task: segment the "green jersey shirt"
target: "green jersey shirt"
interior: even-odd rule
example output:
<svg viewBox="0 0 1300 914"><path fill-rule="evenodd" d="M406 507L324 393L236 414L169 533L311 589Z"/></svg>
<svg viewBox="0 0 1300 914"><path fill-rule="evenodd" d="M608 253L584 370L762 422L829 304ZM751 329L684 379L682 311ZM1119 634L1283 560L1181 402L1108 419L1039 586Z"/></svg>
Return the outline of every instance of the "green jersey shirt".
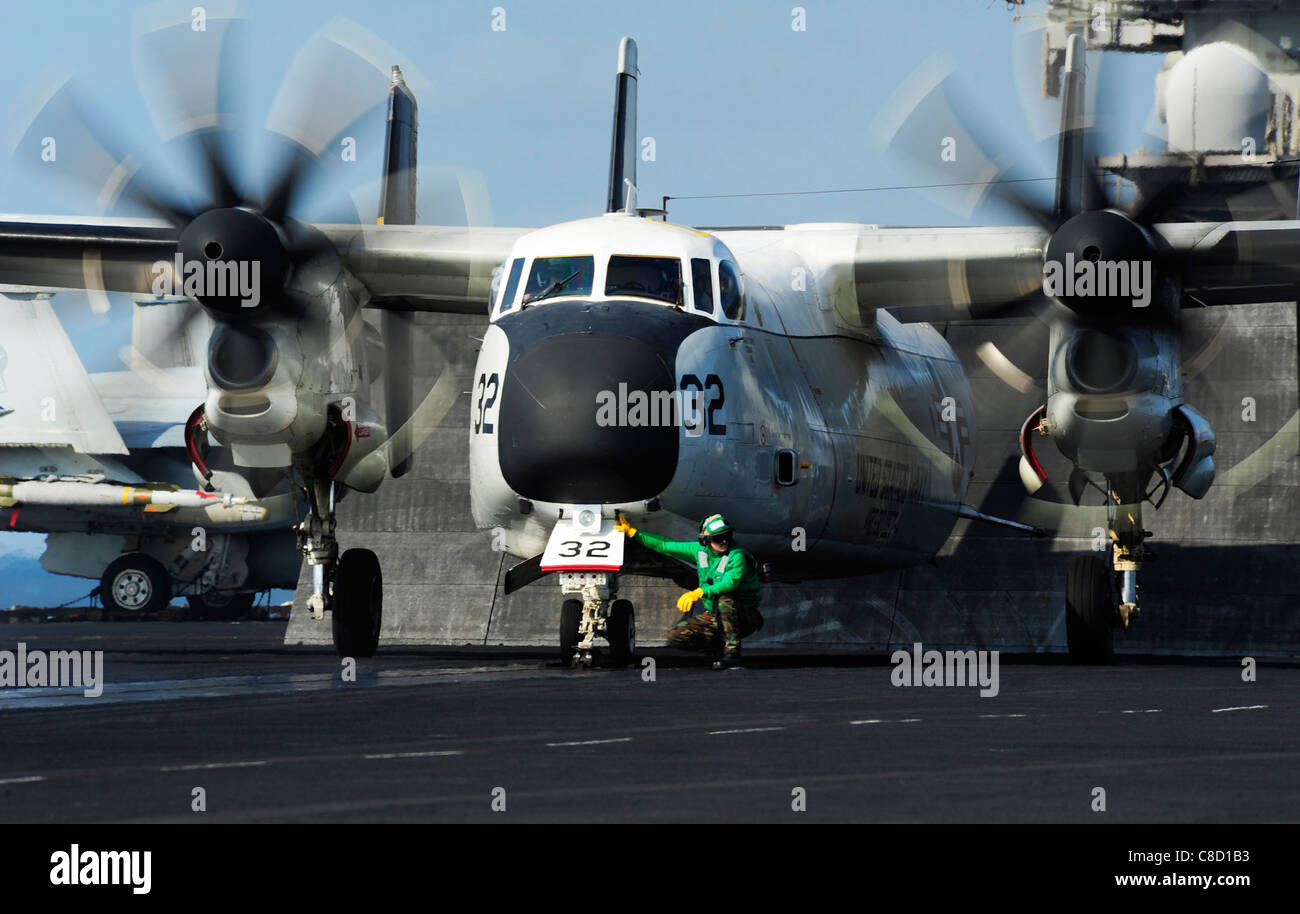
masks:
<svg viewBox="0 0 1300 914"><path fill-rule="evenodd" d="M696 542L671 540L640 529L635 538L648 548L662 555L689 560L695 565L706 609L712 611L715 597L729 595L758 604L761 586L756 558L745 549L733 546L728 552L720 554Z"/></svg>

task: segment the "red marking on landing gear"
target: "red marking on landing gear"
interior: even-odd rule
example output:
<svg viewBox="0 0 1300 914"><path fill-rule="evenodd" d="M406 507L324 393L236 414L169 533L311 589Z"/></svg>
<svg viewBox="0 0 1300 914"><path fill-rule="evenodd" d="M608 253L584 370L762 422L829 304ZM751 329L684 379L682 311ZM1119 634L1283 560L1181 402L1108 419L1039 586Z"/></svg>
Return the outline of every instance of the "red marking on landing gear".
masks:
<svg viewBox="0 0 1300 914"><path fill-rule="evenodd" d="M1030 435L1033 430L1041 430L1041 421L1046 411L1046 404L1038 408L1025 420L1020 433L1020 444L1023 454L1030 463L1031 468L1042 482L1047 480L1047 475L1035 455Z"/></svg>
<svg viewBox="0 0 1300 914"><path fill-rule="evenodd" d="M545 565L540 566L541 570L546 573L566 571L596 571L617 572L621 570L621 565L609 564L594 564L589 563L585 564Z"/></svg>

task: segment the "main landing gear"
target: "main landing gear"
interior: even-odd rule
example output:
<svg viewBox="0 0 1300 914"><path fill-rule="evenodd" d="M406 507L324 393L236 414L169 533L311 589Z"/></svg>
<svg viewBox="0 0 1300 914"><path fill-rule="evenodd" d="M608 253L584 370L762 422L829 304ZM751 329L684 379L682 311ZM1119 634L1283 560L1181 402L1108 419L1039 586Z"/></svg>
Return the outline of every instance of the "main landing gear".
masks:
<svg viewBox="0 0 1300 914"><path fill-rule="evenodd" d="M1066 601L1067 642L1071 661L1078 663L1108 663L1114 660L1113 634L1115 629L1127 630L1139 614L1137 575L1142 562L1155 559L1144 541L1153 535L1142 527L1142 502L1149 496L1136 478L1117 477L1107 479L1107 523L1105 551L1098 555L1079 556L1072 561L1067 574Z"/></svg>
<svg viewBox="0 0 1300 914"><path fill-rule="evenodd" d="M376 652L382 620L382 577L379 560L372 550L355 548L340 554L335 534L335 482L331 479L318 473L304 473L309 512L297 527L299 547L312 570L312 592L306 604L313 618L320 621L327 610L331 613L333 643L339 657L369 658Z"/></svg>
<svg viewBox="0 0 1300 914"><path fill-rule="evenodd" d="M255 595L251 593L234 593L215 591L210 591L204 594L187 596L186 599L194 615L200 619L225 621L243 619L252 608Z"/></svg>
<svg viewBox="0 0 1300 914"><path fill-rule="evenodd" d="M108 565L101 578L100 595L104 608L109 610L131 612L157 612L167 608L172 598L172 580L167 571L159 561L151 556L138 552L121 555Z"/></svg>
<svg viewBox="0 0 1300 914"><path fill-rule="evenodd" d="M571 572L560 574L562 592L566 597L561 607L560 622L560 658L563 665L591 667L598 664L621 669L631 663L635 654L635 616L633 604L626 599L617 599L617 575L603 572ZM597 637L605 640L607 647L596 645Z"/></svg>
<svg viewBox="0 0 1300 914"><path fill-rule="evenodd" d="M1073 558L1067 574L1066 599L1066 621L1068 649L1072 661L1080 663L1106 663L1113 659L1113 629L1115 622L1116 604L1113 596L1112 573L1108 563L1099 556L1087 555Z"/></svg>

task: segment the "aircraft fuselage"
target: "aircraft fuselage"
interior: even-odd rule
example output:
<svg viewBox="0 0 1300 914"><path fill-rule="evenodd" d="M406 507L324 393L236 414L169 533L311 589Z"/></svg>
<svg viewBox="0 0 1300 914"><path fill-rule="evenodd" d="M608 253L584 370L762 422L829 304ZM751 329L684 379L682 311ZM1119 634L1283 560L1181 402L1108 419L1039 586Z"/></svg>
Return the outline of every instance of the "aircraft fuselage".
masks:
<svg viewBox="0 0 1300 914"><path fill-rule="evenodd" d="M478 527L505 531L505 548L524 558L540 553L563 510L599 503L607 515L616 510L665 534L693 539L700 517L725 512L749 549L784 572L805 576L858 574L925 561L936 553L952 529L973 466L973 402L966 376L951 347L930 324L904 325L881 313L869 329L843 328L816 290L817 270L806 282L790 284L787 258L760 251L736 256L715 237L616 214L603 218L609 251L618 251L624 228L667 245L678 232L685 242L717 265L734 262L743 276L745 303L735 318L698 308L696 296L671 304L631 297L562 296L493 312L474 374L471 395L471 502ZM593 247L589 244L557 248L560 255ZM516 258L537 244L524 238Z"/></svg>

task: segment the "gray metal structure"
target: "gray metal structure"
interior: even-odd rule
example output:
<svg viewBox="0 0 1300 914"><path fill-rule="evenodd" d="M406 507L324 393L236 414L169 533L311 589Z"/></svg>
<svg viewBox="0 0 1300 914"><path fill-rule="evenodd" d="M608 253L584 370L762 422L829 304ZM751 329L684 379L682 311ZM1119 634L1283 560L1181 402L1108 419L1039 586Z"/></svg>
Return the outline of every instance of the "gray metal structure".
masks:
<svg viewBox="0 0 1300 914"><path fill-rule="evenodd" d="M1265 0L1223 0L1210 4L1180 0L1050 0L1047 9L1042 64L1043 94L1057 97L1070 34L1081 35L1089 50L1164 54L1163 65L1154 86L1153 99L1157 116L1168 132L1167 148L1100 157L1099 167L1134 184L1139 200L1176 187L1159 217L1166 220L1296 218L1296 183L1300 145L1300 10ZM1269 187L1271 181L1284 183L1286 189Z"/></svg>

